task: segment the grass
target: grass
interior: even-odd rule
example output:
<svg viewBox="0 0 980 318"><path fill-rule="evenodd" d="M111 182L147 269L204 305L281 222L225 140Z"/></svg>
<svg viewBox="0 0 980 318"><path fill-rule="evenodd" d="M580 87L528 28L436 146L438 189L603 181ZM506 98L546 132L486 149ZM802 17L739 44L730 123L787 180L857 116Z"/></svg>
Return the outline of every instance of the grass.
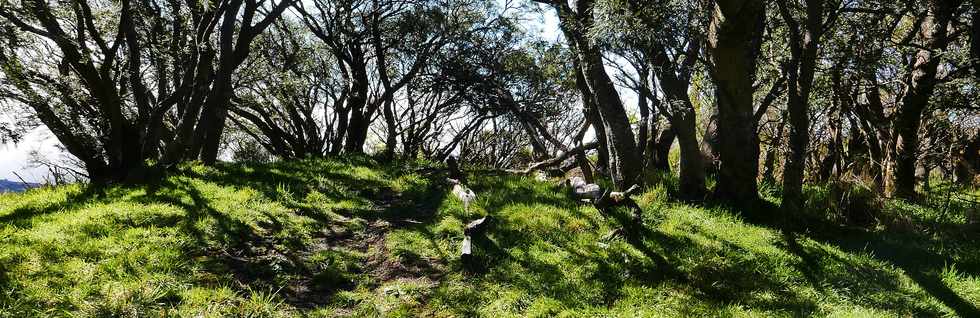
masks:
<svg viewBox="0 0 980 318"><path fill-rule="evenodd" d="M725 207L688 205L667 199L665 185L650 189L637 199L644 209L642 230L636 235L623 235L616 215L604 216L588 205L579 205L550 183L514 176L488 175L471 177L478 201L467 212L449 193L442 176L422 167L385 167L366 159L314 160L207 168L190 164L155 186L94 189L75 185L0 195L0 317L58 316L327 317L333 316L446 317L485 316L497 317L824 316L867 317L890 316L980 316L980 245L972 204L946 197L966 198L969 193L936 186L923 203L885 202L874 226L848 227L824 205L816 205L805 215L809 228L791 233L770 225L749 223ZM463 266L458 256L464 223L488 214L494 217L485 238L475 239L475 266ZM810 188L811 198L830 197L824 188Z"/></svg>

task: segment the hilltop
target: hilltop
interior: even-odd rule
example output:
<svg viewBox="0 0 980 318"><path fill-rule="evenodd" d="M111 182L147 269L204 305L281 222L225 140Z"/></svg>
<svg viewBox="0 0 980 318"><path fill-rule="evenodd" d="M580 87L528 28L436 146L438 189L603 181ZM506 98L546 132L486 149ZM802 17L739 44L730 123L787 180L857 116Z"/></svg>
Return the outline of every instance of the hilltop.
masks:
<svg viewBox="0 0 980 318"><path fill-rule="evenodd" d="M641 238L629 241L621 234L619 221L571 198L551 180L539 181L524 176L472 173L470 179L478 198L467 213L453 196L439 168L423 164L382 165L365 158L291 161L267 164L184 165L179 172L151 186L93 188L77 185L37 189L17 194L0 194L0 317L55 316L316 316L432 316L436 317L583 316L977 316L980 303L980 244L972 208L955 200L927 199L921 203L885 202L874 226L841 226L815 206L807 216L824 222L792 233L773 225L750 223L723 206L682 204L668 198L672 182L650 188L636 198L643 210ZM484 239L476 242L476 268L463 267L458 256L465 223L485 215L494 217ZM824 189L810 189L812 198L830 195ZM768 200L778 200L777 193L767 193Z"/></svg>
<svg viewBox="0 0 980 318"><path fill-rule="evenodd" d="M21 192L31 188L34 188L40 186L40 184L34 183L26 183L13 181L4 179L0 179L0 192Z"/></svg>

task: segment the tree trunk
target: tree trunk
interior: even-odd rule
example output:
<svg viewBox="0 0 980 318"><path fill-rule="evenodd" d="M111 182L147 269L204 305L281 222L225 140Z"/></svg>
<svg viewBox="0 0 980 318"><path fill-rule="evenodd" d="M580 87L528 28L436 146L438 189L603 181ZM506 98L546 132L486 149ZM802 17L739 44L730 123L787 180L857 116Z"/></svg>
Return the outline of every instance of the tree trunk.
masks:
<svg viewBox="0 0 980 318"><path fill-rule="evenodd" d="M575 160L582 173L583 177L587 183L594 183L594 175L590 164L584 152L575 154Z"/></svg>
<svg viewBox="0 0 980 318"><path fill-rule="evenodd" d="M953 173L954 181L962 185L972 185L980 167L980 132L974 132L973 136L967 143L955 162L952 173ZM980 81L980 0L972 0L973 9L971 15L971 19L972 23L970 31L970 57L972 61L972 67L974 78Z"/></svg>
<svg viewBox="0 0 980 318"><path fill-rule="evenodd" d="M957 156L953 170L954 177L954 181L962 185L971 185L974 181L975 177L980 169L980 132L978 132L966 143L961 152Z"/></svg>
<svg viewBox="0 0 980 318"><path fill-rule="evenodd" d="M560 28L569 40L577 58L575 59L576 69L582 71L576 75L576 83L585 98L590 99L598 114L599 121L593 121L594 126L603 128L609 159L609 172L617 189L624 189L634 184L641 183L642 160L638 153L634 135L621 99L604 67L601 48L583 32L593 25L593 12L594 2L590 0L577 0L573 10L571 6L555 3L551 4L558 12Z"/></svg>
<svg viewBox="0 0 980 318"><path fill-rule="evenodd" d="M605 129L609 158L610 174L617 189L622 190L634 184L642 183L640 176L642 167L640 158L638 154L633 132L621 100L611 80L604 69L601 54L596 47L586 48L579 47L579 54L582 58L587 80Z"/></svg>
<svg viewBox="0 0 980 318"><path fill-rule="evenodd" d="M366 118L365 114L358 111L352 113L347 129L347 137L344 146L344 152L357 154L364 153L364 146L366 142L367 134L369 128L370 122L369 118Z"/></svg>
<svg viewBox="0 0 980 318"><path fill-rule="evenodd" d="M609 148L607 144L606 131L603 125L601 124L602 120L592 97L582 70L580 60L576 55L573 59L574 72L576 77L575 83L577 88L582 96L583 110L586 120L591 123L596 135L596 139L599 143L598 154L597 169L601 175L609 171Z"/></svg>
<svg viewBox="0 0 980 318"><path fill-rule="evenodd" d="M680 150L679 175L679 188L681 197L685 199L703 199L703 195L705 191L705 177L701 151L696 134L696 126L694 122L694 113L692 108L689 114L678 116L682 118L677 120L671 126L676 133Z"/></svg>
<svg viewBox="0 0 980 318"><path fill-rule="evenodd" d="M221 138L227 117L228 109L228 104L233 94L231 84L230 74L222 75L219 74L214 83L215 87L210 95L206 104L204 112L198 126L197 141L191 152L192 155L197 154L205 165L213 165L217 160Z"/></svg>
<svg viewBox="0 0 980 318"><path fill-rule="evenodd" d="M668 57L667 48L655 46L650 55L652 65L658 70L657 75L660 80L660 85L667 98L667 105L661 105L673 131L677 137L680 150L679 177L679 189L683 199L702 199L705 191L705 174L704 163L697 137L696 116L696 111L687 94L689 86L689 77L685 75L678 75L676 66Z"/></svg>
<svg viewBox="0 0 980 318"><path fill-rule="evenodd" d="M701 154L706 174L710 174L717 175L720 163L719 146L720 142L718 128L718 108L709 106L705 118L705 123L701 146Z"/></svg>
<svg viewBox="0 0 980 318"><path fill-rule="evenodd" d="M960 1L946 0L933 0L928 3L929 9L927 15L922 21L920 35L924 43L923 48L917 51L910 74L906 81L906 88L902 95L901 103L896 112L892 126L892 135L894 139L889 148L889 163L886 174L888 178L885 184L885 192L895 198L912 198L915 194L915 178L916 160L919 141L918 132L922 119L922 115L928 104L937 82L936 75L940 59L939 53L947 48L948 40L947 28Z"/></svg>
<svg viewBox="0 0 980 318"><path fill-rule="evenodd" d="M637 105L640 115L640 120L636 143L638 155L641 159L642 167L648 166L642 158L646 158L645 153L647 147L650 131L650 127L649 123L650 119L650 110L647 96L651 96L648 79L649 77L649 69L644 66L639 68L638 73L640 85L637 98Z"/></svg>
<svg viewBox="0 0 980 318"><path fill-rule="evenodd" d="M198 122L205 99L208 94L207 90L213 80L213 61L216 54L215 50L209 46L206 46L198 59L196 67L197 73L194 77L192 89L189 97L185 99L185 103L183 107L177 107L181 110L180 115L180 122L176 130L174 139L168 145L164 153L164 157L160 160L160 164L164 166L173 164L184 159L193 158L197 158L188 154L193 141L195 128Z"/></svg>
<svg viewBox="0 0 980 318"><path fill-rule="evenodd" d="M385 146L383 159L390 161L390 160L394 159L395 150L397 146L397 138L396 121L393 109L393 101L389 98L384 99L383 114L387 127Z"/></svg>
<svg viewBox="0 0 980 318"><path fill-rule="evenodd" d="M367 64L364 50L359 43L353 43L347 47L351 58L348 66L351 73L350 86L351 95L348 101L347 109L349 109L349 118L346 129L346 136L344 144L344 152L349 153L363 153L371 118L368 109L370 106L368 101L369 87L369 79L367 73Z"/></svg>
<svg viewBox="0 0 980 318"><path fill-rule="evenodd" d="M335 108L336 112L337 124L336 133L331 139L329 153L332 155L337 155L341 153L348 129L349 119L349 108L340 105L339 107Z"/></svg>
<svg viewBox="0 0 980 318"><path fill-rule="evenodd" d="M673 127L668 125L668 126L664 128L656 138L650 138L648 149L651 162L651 167L659 171L666 172L670 172L669 152L674 140L676 137Z"/></svg>
<svg viewBox="0 0 980 318"><path fill-rule="evenodd" d="M839 105L835 102L829 113L830 118L828 122L830 132L830 139L827 145L827 151L826 155L820 162L817 180L820 182L826 182L837 176L839 172L839 167L841 147L841 131L840 124L841 118Z"/></svg>
<svg viewBox="0 0 980 318"><path fill-rule="evenodd" d="M754 117L753 100L755 71L765 24L765 2L760 0L737 1L731 0L717 0L708 33L713 76L716 87L716 97L718 108L719 153L721 161L715 195L720 199L738 206L754 205L758 200L757 178L758 174L759 141L756 128L758 124Z"/></svg>
<svg viewBox="0 0 980 318"><path fill-rule="evenodd" d="M823 10L824 2L820 0L806 1L806 16L803 27L794 18L787 5L785 0L777 1L782 16L789 29L789 42L791 56L788 69L788 103L787 107L790 125L789 140L789 151L783 172L783 189L782 208L787 211L792 212L798 211L803 207L802 188L807 150L809 142L809 96L814 76L819 43L823 27Z"/></svg>

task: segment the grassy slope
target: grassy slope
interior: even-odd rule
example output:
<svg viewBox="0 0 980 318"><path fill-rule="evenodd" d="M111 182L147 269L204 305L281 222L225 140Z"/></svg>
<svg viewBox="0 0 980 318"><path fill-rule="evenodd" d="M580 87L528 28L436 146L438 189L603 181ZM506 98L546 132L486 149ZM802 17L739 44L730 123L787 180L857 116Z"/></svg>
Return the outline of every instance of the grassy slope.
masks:
<svg viewBox="0 0 980 318"><path fill-rule="evenodd" d="M0 316L293 316L304 314L315 316L668 316L688 315L761 316L980 316L980 236L967 220L964 206L943 210L900 203L889 204L892 217L917 226L867 232L824 225L803 235L786 235L771 227L749 224L723 209L698 207L667 201L662 188L649 191L640 198L646 229L637 241L607 235L620 226L591 207L578 205L548 183L503 176L474 177L478 201L467 214L438 177L379 167L364 159L349 162L309 160L265 165L230 165L217 168L185 167L182 173L152 187L94 190L71 186L0 195ZM457 253L463 224L486 213L496 217L486 240L477 241L477 267L463 272Z"/></svg>

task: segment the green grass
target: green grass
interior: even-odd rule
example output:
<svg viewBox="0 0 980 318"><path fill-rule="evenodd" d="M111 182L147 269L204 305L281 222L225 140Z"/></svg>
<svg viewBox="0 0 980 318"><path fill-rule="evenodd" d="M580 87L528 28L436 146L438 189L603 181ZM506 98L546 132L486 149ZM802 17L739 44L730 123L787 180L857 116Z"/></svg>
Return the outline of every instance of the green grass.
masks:
<svg viewBox="0 0 980 318"><path fill-rule="evenodd" d="M804 216L809 227L792 235L770 225L750 223L725 208L689 205L668 200L664 186L652 188L637 199L644 210L642 231L625 236L616 215L604 216L592 207L576 203L552 184L515 176L471 176L478 200L467 213L450 194L442 176L417 166L393 168L358 158L343 160L308 160L258 165L224 165L213 168L190 165L154 186L95 189L71 186L0 195L0 317L57 316L252 316L526 317L795 316L980 316L980 231L969 215L977 210L967 202L946 199L948 193L965 198L969 193L936 186L923 203L885 202L874 226L859 228L842 225L833 205L816 205ZM475 240L475 264L464 267L458 256L463 224L487 214L494 217L485 238ZM813 201L832 196L825 188L810 188Z"/></svg>

